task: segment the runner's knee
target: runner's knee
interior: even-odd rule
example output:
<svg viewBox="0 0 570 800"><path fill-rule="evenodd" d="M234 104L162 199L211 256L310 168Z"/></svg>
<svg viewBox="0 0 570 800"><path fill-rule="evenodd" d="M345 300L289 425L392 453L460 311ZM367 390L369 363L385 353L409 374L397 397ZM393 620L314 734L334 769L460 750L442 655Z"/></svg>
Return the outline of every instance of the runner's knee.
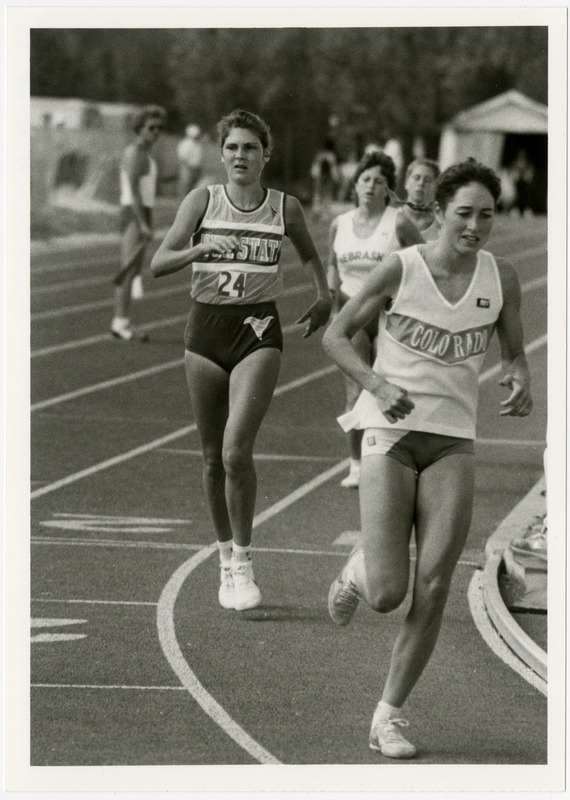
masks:
<svg viewBox="0 0 570 800"><path fill-rule="evenodd" d="M253 465L253 457L251 451L247 448L234 444L225 444L222 452L223 464L226 474L230 477L236 477L250 470Z"/></svg>
<svg viewBox="0 0 570 800"><path fill-rule="evenodd" d="M385 580L376 582L372 587L369 584L367 602L369 606L374 610L380 613L387 613L394 610L399 607L405 598L407 591L407 582L403 583L392 582Z"/></svg>

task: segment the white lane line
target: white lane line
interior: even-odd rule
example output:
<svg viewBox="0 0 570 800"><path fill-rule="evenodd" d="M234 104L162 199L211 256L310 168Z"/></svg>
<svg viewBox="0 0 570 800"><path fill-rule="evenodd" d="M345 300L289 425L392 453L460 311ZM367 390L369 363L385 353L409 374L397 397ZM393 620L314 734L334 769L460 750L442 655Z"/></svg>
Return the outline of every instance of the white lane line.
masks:
<svg viewBox="0 0 570 800"><path fill-rule="evenodd" d="M214 542L204 548L177 569L166 584L160 597L157 612L157 621L158 637L166 659L183 685L210 718L217 724L241 747L259 762L265 764L277 764L281 763L249 735L225 710L203 686L185 659L177 640L174 622L174 605L182 587L188 576L217 549L217 543ZM350 460L346 459L305 484L255 517L253 523L255 528L345 469Z"/></svg>
<svg viewBox="0 0 570 800"><path fill-rule="evenodd" d="M123 606L132 606L136 607L141 606L153 607L154 609L157 605L157 602L137 601L122 601L102 600L76 599L72 598L68 599L38 598L31 598L32 603L50 604L87 605L100 605Z"/></svg>
<svg viewBox="0 0 570 800"><path fill-rule="evenodd" d="M254 453L254 461L297 462L297 461L306 462L331 462L337 460L337 456L328 457L324 456L286 455L288 454L272 454ZM190 457L202 457L204 453L200 450L169 448L162 448L160 452L165 453Z"/></svg>
<svg viewBox="0 0 570 800"><path fill-rule="evenodd" d="M58 627L85 624L88 620L82 619L56 618L31 618L31 628L41 628Z"/></svg>
<svg viewBox="0 0 570 800"><path fill-rule="evenodd" d="M38 488L31 492L30 498L34 499L44 495L96 473L168 444L196 430L197 425L193 424L120 455L100 463L48 485ZM338 369L334 365L315 372L307 376L277 388L274 395L275 396L299 387L313 380L335 371ZM500 372L503 368L500 361L479 376L479 383L483 383ZM526 355L530 354L544 345L548 339L545 333L525 347Z"/></svg>
<svg viewBox="0 0 570 800"><path fill-rule="evenodd" d="M70 306L66 306L33 313L30 316L31 321L34 322L61 317L72 314L88 312L105 308L112 308L115 300L111 299L108 298ZM189 286L177 285L176 286L146 291L143 297L139 302L143 302L173 295L189 294Z"/></svg>
<svg viewBox="0 0 570 800"><path fill-rule="evenodd" d="M173 432L131 450L72 474L52 483L31 491L30 498L35 499L102 471L118 465L141 455L152 451L183 437L197 430L195 423ZM334 372L338 369L333 365L316 371L300 378L277 387L274 394L275 397L297 389L311 382Z"/></svg>
<svg viewBox="0 0 570 800"><path fill-rule="evenodd" d="M63 689L111 690L153 691L185 691L184 686L153 686L131 685L100 685L78 684L63 684L41 683L31 683L31 688Z"/></svg>
<svg viewBox="0 0 570 800"><path fill-rule="evenodd" d="M94 384L57 396L36 403L31 405L30 410L33 411L42 410L84 396L108 389L113 387L156 375L170 369L182 367L184 363L184 358L180 358L162 363L146 369L131 373L126 374ZM283 327L283 334L286 335L301 330L297 324L293 324ZM126 346L119 343L115 343L119 346ZM186 314L183 319L187 318ZM181 318L176 321L181 321Z"/></svg>
<svg viewBox="0 0 570 800"><path fill-rule="evenodd" d="M102 342L112 342L118 347L126 346L126 344L114 341L107 330L107 332L95 335L85 338L64 343L48 346L31 351L31 358L45 356L67 351ZM188 315L188 311L185 314L164 318L155 322L140 325L136 328L141 332L145 332L170 326L186 320ZM304 292L313 286L308 283L305 283L296 285L285 290L281 296L283 298L293 296ZM180 292L180 286L177 291ZM298 325L296 329L300 329Z"/></svg>
<svg viewBox="0 0 570 800"><path fill-rule="evenodd" d="M547 683L516 656L499 635L491 623L485 607L483 596L483 575L482 571L476 571L471 580L468 590L468 598L471 614L477 629L488 646L503 662L544 695L547 695Z"/></svg>
<svg viewBox="0 0 570 800"><path fill-rule="evenodd" d="M499 439L477 438L475 441L476 446L481 445L487 446L514 447L546 447L546 440L523 440Z"/></svg>
<svg viewBox="0 0 570 800"><path fill-rule="evenodd" d="M147 549L178 550L185 550L187 551L198 550L204 545L200 545L185 543L168 543L147 541L149 542L137 541L133 542L117 540L92 539L90 540L73 538L53 537L32 537L31 542L33 545L52 546L104 547L132 549L141 548Z"/></svg>
<svg viewBox="0 0 570 800"><path fill-rule="evenodd" d="M71 400L107 389L112 387L155 375L167 370L179 367L184 363L183 359L177 357L177 359L162 363L156 366L110 379L35 403L31 405L30 409L32 412L51 407Z"/></svg>

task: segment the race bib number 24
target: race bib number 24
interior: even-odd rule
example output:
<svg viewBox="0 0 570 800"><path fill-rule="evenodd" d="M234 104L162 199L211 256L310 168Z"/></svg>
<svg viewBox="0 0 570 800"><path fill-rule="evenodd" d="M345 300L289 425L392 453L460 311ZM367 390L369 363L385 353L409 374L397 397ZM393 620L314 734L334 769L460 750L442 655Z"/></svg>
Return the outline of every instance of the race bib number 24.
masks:
<svg viewBox="0 0 570 800"><path fill-rule="evenodd" d="M245 273L231 271L222 271L219 276L218 281L218 294L225 297L242 298L245 292L245 283L246 277Z"/></svg>

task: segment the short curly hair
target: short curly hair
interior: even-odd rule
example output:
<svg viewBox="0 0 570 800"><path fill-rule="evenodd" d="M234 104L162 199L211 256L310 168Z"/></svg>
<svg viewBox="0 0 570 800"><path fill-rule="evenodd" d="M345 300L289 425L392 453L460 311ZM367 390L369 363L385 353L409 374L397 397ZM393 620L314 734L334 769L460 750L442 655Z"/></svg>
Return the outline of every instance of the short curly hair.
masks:
<svg viewBox="0 0 570 800"><path fill-rule="evenodd" d="M273 144L270 128L264 120L256 114L240 109L234 109L232 112L225 116L218 122L217 127L221 148L223 146L230 132L234 128L243 128L248 130L255 134L259 139L264 150L271 151Z"/></svg>
<svg viewBox="0 0 570 800"><path fill-rule="evenodd" d="M163 107L156 105L148 105L138 110L132 119L132 128L136 135L141 131L149 119L156 119L163 125L166 121L166 112Z"/></svg>
<svg viewBox="0 0 570 800"><path fill-rule="evenodd" d="M436 186L435 199L439 206L444 210L460 188L471 183L478 183L486 187L494 199L495 207L501 195L501 185L499 177L492 169L471 157L464 161L453 165L448 168L440 175Z"/></svg>
<svg viewBox="0 0 570 800"><path fill-rule="evenodd" d="M356 196L355 187L359 177L365 170L375 167L379 167L382 175L386 178L388 187L393 192L396 185L396 169L395 164L392 158L386 154L380 151L375 150L365 154L359 162L353 175L351 183L352 191L356 205L358 205L358 197ZM386 200L387 206L390 202L389 195Z"/></svg>

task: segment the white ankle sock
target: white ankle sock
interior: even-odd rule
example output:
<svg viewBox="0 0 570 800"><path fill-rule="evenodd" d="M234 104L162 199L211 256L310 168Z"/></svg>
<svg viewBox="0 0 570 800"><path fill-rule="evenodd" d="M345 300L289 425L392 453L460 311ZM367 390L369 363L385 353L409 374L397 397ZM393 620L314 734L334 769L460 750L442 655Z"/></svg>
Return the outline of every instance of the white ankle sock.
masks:
<svg viewBox="0 0 570 800"><path fill-rule="evenodd" d="M353 470L360 469L361 465L361 460L352 458L350 460L350 468L351 472Z"/></svg>
<svg viewBox="0 0 570 800"><path fill-rule="evenodd" d="M234 541L233 546L232 560L239 563L243 563L251 560L251 545L245 546L238 546Z"/></svg>
<svg viewBox="0 0 570 800"><path fill-rule="evenodd" d="M389 719L399 718L401 714L401 707L394 707L382 700L378 704L374 716L377 721L386 721Z"/></svg>
<svg viewBox="0 0 570 800"><path fill-rule="evenodd" d="M231 539L227 541L218 541L218 547L219 551L220 563L222 567L230 567L231 565L232 548L233 544Z"/></svg>

